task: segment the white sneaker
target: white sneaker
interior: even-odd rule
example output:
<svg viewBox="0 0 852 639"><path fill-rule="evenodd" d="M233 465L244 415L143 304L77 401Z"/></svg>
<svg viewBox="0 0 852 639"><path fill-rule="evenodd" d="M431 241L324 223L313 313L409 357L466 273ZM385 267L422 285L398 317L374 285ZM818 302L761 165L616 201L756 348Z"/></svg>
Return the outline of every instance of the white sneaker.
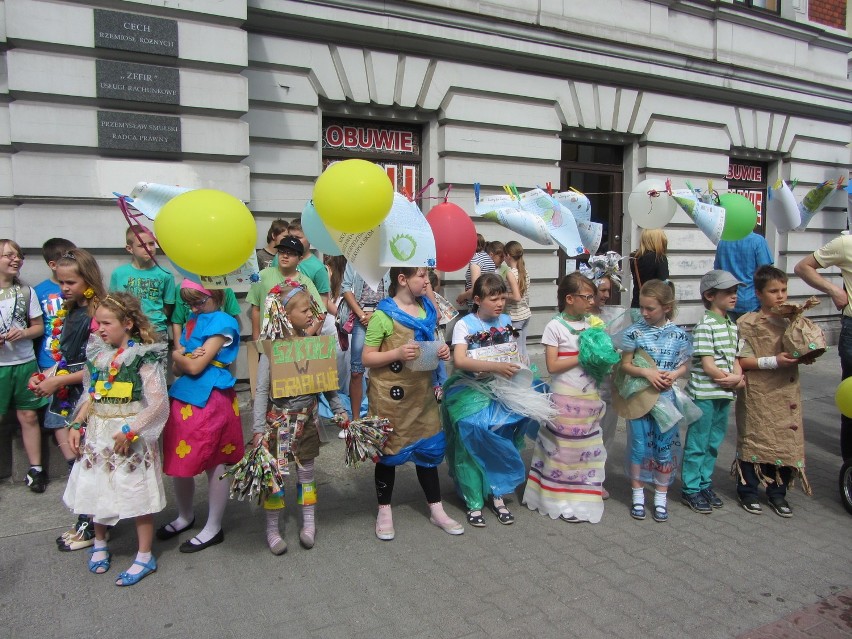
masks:
<svg viewBox="0 0 852 639"><path fill-rule="evenodd" d="M346 437L346 430L344 429L340 429L338 435L337 434L338 439L345 439Z"/></svg>

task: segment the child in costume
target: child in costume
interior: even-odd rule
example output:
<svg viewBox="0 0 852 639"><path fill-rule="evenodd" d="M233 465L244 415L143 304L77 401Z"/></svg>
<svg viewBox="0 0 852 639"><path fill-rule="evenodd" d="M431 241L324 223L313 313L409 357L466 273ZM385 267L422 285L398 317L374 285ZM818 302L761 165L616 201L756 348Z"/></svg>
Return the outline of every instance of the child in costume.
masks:
<svg viewBox="0 0 852 639"><path fill-rule="evenodd" d="M253 445L258 445L263 440L264 444L277 458L279 469L286 469L291 459L297 463L297 502L301 506L303 525L299 533L300 544L308 550L314 546L316 537L315 510L317 495L314 474L314 460L319 455L318 406L319 393L269 399L272 405L269 411L266 396L256 398L254 412ZM306 336L306 332L320 317L306 288L291 280L272 288L267 298L260 338L269 340L298 339ZM267 519L266 537L272 554L280 555L287 551L287 545L280 534L279 519L284 506L283 489L265 499L264 503ZM334 413L345 421L348 416L335 391L326 391L324 395ZM263 355L258 364L258 378L271 375L269 359Z"/></svg>
<svg viewBox="0 0 852 639"><path fill-rule="evenodd" d="M73 468L63 498L66 505L78 514L91 513L94 520L95 542L88 561L88 569L97 575L109 571L111 558L106 539L107 528L126 518L135 518L139 550L132 565L118 576L116 586L131 586L158 569L152 551L154 532L153 515L165 507L158 439L168 416L168 397L163 366L166 353L166 344L155 343L156 334L135 297L124 293L114 293L102 299L94 316L99 325L87 348L87 358L83 382L88 392L79 402L75 416L68 426L68 442L72 452L80 458Z"/></svg>
<svg viewBox="0 0 852 639"><path fill-rule="evenodd" d="M174 372L178 377L170 389L171 409L163 436L164 472L173 478L179 517L156 530L158 539L167 540L193 527L195 519L193 512L194 476L206 471L208 479L208 518L204 528L193 538L180 545L179 550L184 553L194 553L225 540L221 524L229 494L229 482L220 480L225 464L233 464L241 459L244 449L242 429L237 398L233 387L236 381L227 367L236 359L239 349L239 330L235 318L220 310L224 296L221 290L209 290L186 278L181 285L180 295L192 311L181 336L180 345L172 354Z"/></svg>
<svg viewBox="0 0 852 639"><path fill-rule="evenodd" d="M736 357L737 345L737 327L728 315L736 307L739 282L729 271L712 270L701 278L700 293L706 310L702 319L693 329L693 358L687 392L703 415L690 425L687 431L683 454L681 502L700 514L709 514L715 508L723 508L723 503L712 487L712 477L719 449L727 432L729 409L738 389L745 388L745 379Z"/></svg>
<svg viewBox="0 0 852 639"><path fill-rule="evenodd" d="M380 301L368 325L363 352L363 364L371 369L368 388L370 413L391 420L393 430L375 467L375 484L379 507L375 530L378 539L391 540L395 535L390 504L394 485L396 467L412 460L430 510L430 522L452 535L463 534L464 528L445 513L442 503L437 467L443 459L446 443L441 427L438 403L432 389L432 369L415 371L410 363L419 359L421 348L417 342L430 343L430 348L435 345L436 309L426 294L429 286L426 268L394 267L390 269L389 297ZM449 349L443 342L436 349L437 358L445 360L449 358Z"/></svg>
<svg viewBox="0 0 852 639"><path fill-rule="evenodd" d="M526 468L520 454L525 433L532 421L527 417L529 408L544 399L545 409L549 415L549 406L545 397L532 391L527 383L525 388L508 382L521 368L519 355L512 361L471 357L472 352L509 343L516 354L518 349L510 317L503 313L507 295L505 280L494 272L479 276L472 289L473 309L456 323L453 332L453 362L457 372L446 382L443 411L444 428L447 438L447 458L457 491L465 501L467 522L476 528L485 526L482 510L486 502L501 524L508 525L514 523L514 517L505 504L503 496L510 493L525 480Z"/></svg>
<svg viewBox="0 0 852 639"><path fill-rule="evenodd" d="M736 405L737 441L736 459L731 471L738 477L737 490L740 503L745 510L754 514L761 514L762 509L758 499L760 485L764 485L768 503L775 513L784 518L792 517L792 510L786 499L787 488L799 476L805 494L810 495L812 490L805 474L803 417L797 359L783 349L782 338L789 323L788 319L775 315L771 309L787 301L787 274L769 264L757 268L754 277L754 288L761 306L758 311L744 314L737 322L740 340L737 356L746 378L746 387L738 393Z"/></svg>
<svg viewBox="0 0 852 639"><path fill-rule="evenodd" d="M621 370L628 376L645 379L660 395L654 407L662 405L665 401L670 408L677 408L682 400L675 395L674 382L687 373L691 354L691 342L687 333L671 321L674 315L675 299L673 285L657 280L651 280L642 285L639 295L639 309L642 319L625 330L621 340L622 357ZM653 409L640 418L628 420L628 440L629 452L625 459L625 469L631 480L632 496L630 515L635 519L642 520L646 518L644 488L645 483L652 482L655 487L653 519L658 522L668 521L667 498L668 487L676 478L682 453L678 427L683 420L673 418L661 424ZM653 361L655 367L641 367L634 358L634 353L641 348ZM678 412L675 417L684 417Z"/></svg>
<svg viewBox="0 0 852 639"><path fill-rule="evenodd" d="M607 455L602 438L601 419L607 407L598 393L599 384L619 359L600 319L589 315L597 291L593 281L576 272L564 277L559 284L557 295L559 312L546 326L542 336L547 368L551 375L551 399L559 409L559 415L539 430L523 500L528 507L552 518L574 523L584 522L599 523L604 510L602 493ZM603 368L593 367L590 357L599 354L605 362Z"/></svg>
<svg viewBox="0 0 852 639"><path fill-rule="evenodd" d="M56 261L56 276L64 301L52 323L49 347L54 364L52 369L32 378L31 383L37 395L52 396L45 418L44 427L53 432L61 451L69 466L69 472L73 467L77 457L68 444L68 432L66 427L72 411L83 394L84 388L83 383L87 343L96 325L94 314L100 302L106 295L99 266L92 255L83 249L72 248L63 253ZM87 548L94 544L93 522L87 514L79 514L76 524L56 539L59 550L69 551Z"/></svg>

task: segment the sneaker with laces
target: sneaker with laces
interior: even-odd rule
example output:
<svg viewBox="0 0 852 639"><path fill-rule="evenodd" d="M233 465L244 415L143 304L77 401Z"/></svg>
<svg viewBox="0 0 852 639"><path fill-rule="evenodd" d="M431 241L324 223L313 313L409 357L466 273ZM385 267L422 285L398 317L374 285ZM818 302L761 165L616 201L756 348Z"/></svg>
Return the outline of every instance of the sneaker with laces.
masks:
<svg viewBox="0 0 852 639"><path fill-rule="evenodd" d="M70 529L66 531L55 540L58 546L64 545L71 537L75 536L77 532L83 523L88 523L91 527L91 523L88 515L79 515L77 520Z"/></svg>
<svg viewBox="0 0 852 639"><path fill-rule="evenodd" d="M724 503L716 494L713 489L708 487L708 488L701 490L700 493L708 502L713 509L718 509L723 507Z"/></svg>
<svg viewBox="0 0 852 639"><path fill-rule="evenodd" d="M694 511L703 514L708 514L712 512L712 508L710 504L703 494L700 492L698 493L689 494L683 493L681 495L681 503L689 507Z"/></svg>
<svg viewBox="0 0 852 639"><path fill-rule="evenodd" d="M762 508L755 498L740 498L739 501L743 509L750 513L758 515L762 514Z"/></svg>
<svg viewBox="0 0 852 639"><path fill-rule="evenodd" d="M25 482L32 492L39 493L44 493L48 482L47 475L44 470L39 471L31 467L28 471L25 477Z"/></svg>

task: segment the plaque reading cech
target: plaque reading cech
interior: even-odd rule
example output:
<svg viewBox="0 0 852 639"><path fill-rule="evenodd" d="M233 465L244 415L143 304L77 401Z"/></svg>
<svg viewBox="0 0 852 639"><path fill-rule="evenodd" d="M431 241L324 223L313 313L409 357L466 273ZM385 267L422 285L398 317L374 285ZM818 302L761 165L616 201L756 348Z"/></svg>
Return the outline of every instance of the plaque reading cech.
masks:
<svg viewBox="0 0 852 639"><path fill-rule="evenodd" d="M163 104L180 104L179 83L179 69L170 67L97 59L96 64L96 94L98 98L108 98L132 101L153 102Z"/></svg>
<svg viewBox="0 0 852 639"><path fill-rule="evenodd" d="M154 54L174 57L178 57L178 26L176 20L160 18L150 16L105 10L95 8L94 13L94 31L96 47Z"/></svg>
<svg viewBox="0 0 852 639"><path fill-rule="evenodd" d="M98 147L104 149L172 153L181 152L181 128L180 117L109 111L98 111Z"/></svg>

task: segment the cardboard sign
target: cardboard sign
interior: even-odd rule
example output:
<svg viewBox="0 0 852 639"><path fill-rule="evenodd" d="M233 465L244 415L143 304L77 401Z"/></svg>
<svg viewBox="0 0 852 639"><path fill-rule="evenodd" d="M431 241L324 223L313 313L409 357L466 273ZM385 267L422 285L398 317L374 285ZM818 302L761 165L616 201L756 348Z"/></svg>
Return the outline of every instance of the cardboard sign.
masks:
<svg viewBox="0 0 852 639"><path fill-rule="evenodd" d="M272 398L292 397L339 389L337 371L337 335L322 335L285 340L265 340L255 343L259 351L265 353L270 362L270 394Z"/></svg>

